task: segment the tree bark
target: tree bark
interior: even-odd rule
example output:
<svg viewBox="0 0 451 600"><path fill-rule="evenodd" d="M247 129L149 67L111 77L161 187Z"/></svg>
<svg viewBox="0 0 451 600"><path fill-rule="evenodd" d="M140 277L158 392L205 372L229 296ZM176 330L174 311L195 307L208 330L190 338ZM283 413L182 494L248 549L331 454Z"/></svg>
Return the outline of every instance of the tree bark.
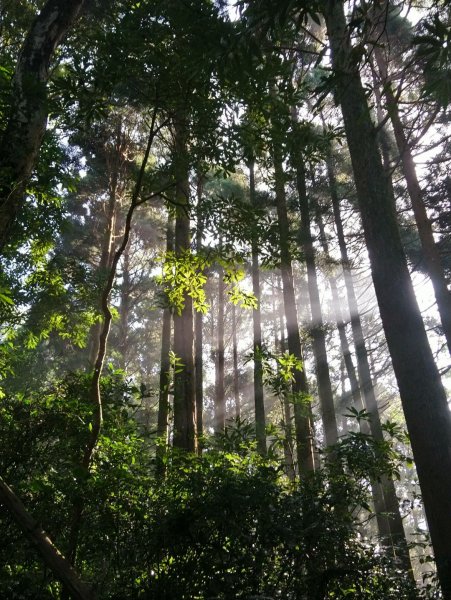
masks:
<svg viewBox="0 0 451 600"><path fill-rule="evenodd" d="M158 438L156 455L157 463L157 472L160 477L165 473L164 461L169 439L169 382L170 362L171 332L172 312L170 306L165 306L163 310L163 317L161 339L161 356L159 382L159 394L157 424L157 438ZM173 216L169 210L166 235L166 252L172 252L174 248L174 229Z"/></svg>
<svg viewBox="0 0 451 600"><path fill-rule="evenodd" d="M224 340L224 325L225 311L224 298L225 292L224 271L223 267L219 264L218 273L218 304L217 317L216 340L215 383L214 430L217 435L225 432L225 420L226 416L225 403L224 372L225 361ZM220 239L219 244L219 250L221 253L222 243Z"/></svg>
<svg viewBox="0 0 451 600"><path fill-rule="evenodd" d="M258 307L252 311L253 321L253 343L254 365L254 392L256 435L258 451L264 456L267 450L266 445L266 422L264 400L262 361L260 356L262 347L261 310L260 275L258 252L258 241L254 233L252 236L252 279L253 293L257 301ZM257 203L255 191L255 184L254 161L249 161L249 184L251 205L256 209Z"/></svg>
<svg viewBox="0 0 451 600"><path fill-rule="evenodd" d="M116 232L117 223L119 182L120 174L121 155L124 149L122 142L122 123L120 119L116 127L115 143L111 156L106 155L106 162L109 173L108 192L108 203L106 211L105 228L101 246L100 263L99 261L98 272L102 281L107 277L114 255L114 240ZM91 328L88 339L89 357L89 365L92 369L97 356L101 329L101 324L99 320ZM98 309L101 310L100 299Z"/></svg>
<svg viewBox="0 0 451 600"><path fill-rule="evenodd" d="M89 475L92 462L103 424L103 404L100 386L102 373L107 350L107 344L113 315L109 306L109 301L116 275L118 265L128 244L131 232L133 218L136 208L143 202L139 200L151 148L156 134L155 127L156 109L152 117L152 122L144 155L125 220L124 231L121 241L114 254L101 299L101 307L103 319L100 332L98 348L89 389L89 398L92 408L92 414L89 433L81 462L82 469ZM67 554L71 563L75 565L80 527L85 503L81 493L79 498L74 502Z"/></svg>
<svg viewBox="0 0 451 600"><path fill-rule="evenodd" d="M284 183L284 175L280 151L274 143L273 152L276 203L278 220L280 251L280 265L283 287L283 298L286 322L288 352L303 362L303 354L299 331L298 320L293 281L292 262L289 242L290 234ZM309 400L309 389L304 366L301 371L295 371L293 384L294 406L294 414L297 456L299 473L303 474L314 471L313 422Z"/></svg>
<svg viewBox="0 0 451 600"><path fill-rule="evenodd" d="M438 574L445 600L451 599L451 473L451 417L445 392L429 344L410 278L398 228L393 196L390 192L377 146L377 142L358 68L350 42L342 0L328 0L324 10L331 47L337 98L341 106L355 180L364 233L370 259L373 280L385 334L399 388L402 403L416 464L437 565Z"/></svg>
<svg viewBox="0 0 451 600"><path fill-rule="evenodd" d="M232 304L232 342L233 364L233 391L235 406L235 416L238 420L241 416L241 408L240 397L239 382L238 359L237 331L236 304Z"/></svg>
<svg viewBox="0 0 451 600"><path fill-rule="evenodd" d="M381 422L378 404L372 379L369 361L353 279L341 215L332 155L330 153L327 160L327 166L332 204L340 252L349 309L352 334L356 354L358 375L361 393L363 396L365 408L370 415L369 425L371 433L376 440L383 441L384 437ZM377 514L386 513L386 518L379 516L378 520L379 532L382 538L398 546L397 555L404 565L407 572L411 567L410 558L401 517L399 511L399 504L393 480L388 477L383 477L381 483L383 490L383 499L378 489L375 501L375 509Z"/></svg>
<svg viewBox="0 0 451 600"><path fill-rule="evenodd" d="M74 600L94 600L94 594L90 586L81 580L79 575L72 566L69 560L64 557L55 546L41 526L36 522L28 512L21 501L0 476L0 501L8 511L9 514L15 522L22 530L26 536L36 549L45 564L62 584L67 591Z"/></svg>
<svg viewBox="0 0 451 600"><path fill-rule="evenodd" d="M379 71L386 101L386 108L391 121L400 158L402 170L406 183L419 235L427 272L432 283L444 334L450 354L451 354L451 293L448 289L439 250L435 242L431 223L428 216L424 202L424 195L417 176L415 163L413 157L400 116L397 102L392 85L383 51L380 47L374 45L374 54Z"/></svg>
<svg viewBox="0 0 451 600"><path fill-rule="evenodd" d="M381 481L371 480L372 496L379 534L382 543L391 547L394 556L400 560L406 572L411 572L412 568L404 530L399 510L399 505L393 480L385 475ZM335 277L330 277L329 281L331 289L335 315L342 353L348 377L351 387L351 393L354 407L359 411L366 410L363 393L360 388L356 371L347 339L343 314ZM362 419L359 424L361 433L366 434L372 433L375 440L384 441L379 412L376 406L376 412L369 415L373 424L371 432L371 424ZM328 257L329 249L320 212L318 209L316 216L319 229L323 250ZM344 238L340 237L340 247L344 242L345 256L347 260L347 252ZM361 329L360 317L357 312L357 329ZM352 296L356 296L352 285ZM342 225L340 220L340 228L342 231ZM364 343L362 332L362 343Z"/></svg>
<svg viewBox="0 0 451 600"><path fill-rule="evenodd" d="M191 296L185 295L184 307L180 314L174 313L174 353L181 362L181 367L175 370L174 379L174 432L173 443L174 447L192 452L196 451L196 415L194 359L194 331L193 302ZM189 166L187 152L187 124L185 115L180 113L176 115L174 129L175 137L174 162L176 181L176 195L175 253L180 260L190 252L191 238L190 230L189 173Z"/></svg>
<svg viewBox="0 0 451 600"><path fill-rule="evenodd" d="M47 97L46 87L49 77L50 63L56 49L76 20L85 0L74 0L70 2L63 0L48 0L34 22L23 43L12 82L12 109L0 145L0 252L9 239L11 229L23 205L26 186L35 164L47 123Z"/></svg>
<svg viewBox="0 0 451 600"><path fill-rule="evenodd" d="M302 157L299 153L293 157L296 170L296 180L300 213L301 217L300 240L307 268L308 289L310 302L312 323L311 331L313 344L313 350L316 366L317 381L326 446L332 446L338 442L338 433L333 395L329 369L319 291L316 271L315 254L311 229L311 222L309 204L306 187L305 174L305 167Z"/></svg>
<svg viewBox="0 0 451 600"><path fill-rule="evenodd" d="M124 251L122 267L122 281L120 295L120 316L119 325L120 335L119 340L120 362L121 368L125 371L127 367L127 363L129 348L129 325L130 319L131 289L130 266L130 246L128 245Z"/></svg>
<svg viewBox="0 0 451 600"><path fill-rule="evenodd" d="M284 393L283 400L283 421L284 437L283 442L285 465L286 474L290 481L294 481L296 474L294 461L293 429L291 407L288 397ZM286 341L284 321L284 312L283 305L278 293L279 287L277 285L277 298L274 299L274 304L278 307L274 306L275 342L276 352L279 348L282 355L286 350ZM280 341L277 333L280 330ZM276 281L280 280L277 277Z"/></svg>
<svg viewBox="0 0 451 600"><path fill-rule="evenodd" d="M198 453L202 454L203 418L203 314L200 310L195 312L195 349L194 353L195 373L195 392L196 414L196 433L198 441ZM198 254L202 252L204 223L202 212L203 175L199 173L197 184L197 202L196 215L197 219L196 238L196 251Z"/></svg>

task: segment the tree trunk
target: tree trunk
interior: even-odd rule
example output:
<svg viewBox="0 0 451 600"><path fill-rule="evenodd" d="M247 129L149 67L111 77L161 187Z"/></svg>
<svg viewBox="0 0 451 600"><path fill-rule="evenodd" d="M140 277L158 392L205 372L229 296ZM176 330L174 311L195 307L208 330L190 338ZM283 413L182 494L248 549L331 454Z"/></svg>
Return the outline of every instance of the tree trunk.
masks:
<svg viewBox="0 0 451 600"><path fill-rule="evenodd" d="M119 339L119 347L121 358L120 364L122 369L125 371L127 367L127 363L129 347L129 332L131 289L130 266L130 246L128 245L125 250L123 255L122 274L122 280L120 296L120 315L119 328L120 332Z"/></svg>
<svg viewBox="0 0 451 600"><path fill-rule="evenodd" d="M345 324L341 307L341 302L338 290L336 276L329 276L328 280L331 291L334 314L340 341L340 345L347 376L350 384L353 404L359 411L364 409L364 404L361 397L358 379L347 337ZM320 241L327 261L330 257L329 252L329 248L320 210L317 206L316 215L316 220L320 233Z"/></svg>
<svg viewBox="0 0 451 600"><path fill-rule="evenodd" d="M74 0L70 2L63 0L48 0L34 22L23 43L12 82L12 109L0 145L0 252L8 241L11 229L23 205L26 187L36 161L38 153L47 124L47 108L46 87L49 77L50 63L56 49L76 20L85 0Z"/></svg>
<svg viewBox="0 0 451 600"><path fill-rule="evenodd" d="M327 169L334 217L348 302L352 334L356 354L358 375L360 386L360 391L363 396L365 408L370 415L370 431L375 440L383 441L384 439L378 404L373 383L369 361L353 279L341 215L337 184L332 156L329 151L327 162ZM399 510L399 504L393 479L384 476L381 480L383 499L378 488L376 492L375 503L375 510L378 515L378 524L381 537L394 546L396 554L408 573L411 569L410 558L403 525ZM385 513L385 517L380 513Z"/></svg>
<svg viewBox="0 0 451 600"><path fill-rule="evenodd" d="M225 316L224 303L225 288L224 275L224 268L219 264L218 271L218 306L217 317L216 340L215 383L214 430L217 435L225 432L225 421L226 417L225 404L224 373L225 360L224 341L224 320ZM220 239L219 244L219 250L221 253L222 243Z"/></svg>
<svg viewBox="0 0 451 600"><path fill-rule="evenodd" d="M390 477L383 477L381 482L372 480L371 487L379 534L382 542L392 548L393 554L399 558L406 572L411 571L410 558L401 517L399 511L399 505L393 481ZM354 407L359 411L367 409L361 393L357 376L347 338L340 299L335 278L330 276L329 281L332 293L333 303L342 352L348 377L351 387L351 393ZM383 441L383 435L377 406L375 414L371 414L371 421L377 425L372 427L374 438ZM318 209L316 216L321 238L323 250L328 257L329 250L320 211ZM362 419L359 424L362 433L367 434L371 433L371 424ZM361 330L360 316L357 312L357 328ZM341 237L340 242L340 247L345 240ZM345 245L345 258L348 257ZM352 294L354 297L354 290L352 285Z"/></svg>
<svg viewBox="0 0 451 600"><path fill-rule="evenodd" d="M120 173L120 160L122 132L122 124L120 119L116 131L116 138L113 152L110 160L107 159L107 167L109 171L108 194L108 203L106 211L105 228L101 246L100 261L98 270L102 282L108 275L109 270L111 266L114 254L114 239L116 234L118 206L118 188ZM91 327L88 338L89 360L89 367L93 367L97 356L101 327L100 320ZM100 299L98 309L101 310Z"/></svg>
<svg viewBox="0 0 451 600"><path fill-rule="evenodd" d="M312 325L311 331L313 344L313 351L316 365L317 381L325 438L325 445L330 446L336 444L338 440L338 434L333 394L331 385L324 330L318 285L316 270L314 249L311 231L311 223L309 205L306 188L305 173L305 167L302 156L298 154L294 159L296 171L296 180L301 218L300 240L307 268L308 289L311 309Z"/></svg>
<svg viewBox="0 0 451 600"><path fill-rule="evenodd" d="M378 149L376 137L355 58L350 42L342 0L328 0L325 9L326 24L332 51L332 64L335 74L337 98L341 106L355 180L364 233L370 259L373 280L383 325L398 385L416 464L438 570L438 574L445 600L451 600L451 476L451 418L446 396L428 341L425 329L414 293L399 233L393 197L390 193Z"/></svg>
<svg viewBox="0 0 451 600"><path fill-rule="evenodd" d="M194 358L195 368L195 391L196 413L196 433L198 440L198 453L202 453L203 419L203 314L200 310L195 312L195 354ZM196 215L197 219L196 238L196 252L201 254L203 241L203 224L202 205L203 183L203 175L199 173L197 184L197 202Z"/></svg>
<svg viewBox="0 0 451 600"><path fill-rule="evenodd" d="M14 493L10 487L0 478L0 502L7 509L9 514L14 521L22 530L38 552L46 566L51 570L55 577L59 580L70 595L75 600L94 600L94 594L91 589L85 582L81 581L80 577L70 563L59 551L42 528L31 516L27 511L21 501Z"/></svg>
<svg viewBox="0 0 451 600"><path fill-rule="evenodd" d="M238 356L237 335L237 329L236 306L235 304L232 304L232 342L233 364L233 391L235 406L235 416L238 420L241 415L240 395L239 386Z"/></svg>
<svg viewBox="0 0 451 600"><path fill-rule="evenodd" d="M428 217L424 201L424 195L419 182L413 157L400 116L397 102L392 87L392 83L388 73L386 61L382 49L374 45L374 54L383 86L383 91L386 101L386 106L392 125L401 162L402 171L405 178L420 239L427 272L432 283L440 317L449 352L451 353L451 294L447 286L439 250L435 242L431 223Z"/></svg>
<svg viewBox="0 0 451 600"><path fill-rule="evenodd" d="M252 311L253 319L253 342L254 364L254 391L255 413L256 432L257 446L260 453L265 456L267 450L266 445L266 422L264 400L263 378L262 363L260 355L262 346L261 311L260 275L258 253L258 242L253 234L252 239L252 277L253 293L257 301L258 307ZM257 203L255 191L254 161L249 162L249 175L250 197L251 205L256 209Z"/></svg>
<svg viewBox="0 0 451 600"><path fill-rule="evenodd" d="M284 437L283 442L285 465L286 474L290 481L294 481L296 475L294 461L293 430L292 421L291 406L288 397L284 393L283 400L283 421ZM279 348L282 355L286 350L285 336L284 315L283 305L279 294L279 286L277 286L277 298L274 300L278 308L274 307L275 339L276 352ZM278 338L277 331L280 331L280 341Z"/></svg>
<svg viewBox="0 0 451 600"><path fill-rule="evenodd" d="M194 333L193 302L191 297L185 294L185 302L181 314L174 313L174 352L181 365L180 369L175 369L174 380L174 431L173 446L193 453L196 449L196 416L194 366ZM176 178L176 201L175 250L177 256L181 261L190 252L191 234L190 236L189 169L187 153L187 126L185 116L178 113L175 124L175 143L174 162Z"/></svg>
<svg viewBox="0 0 451 600"><path fill-rule="evenodd" d="M166 306L163 310L163 318L161 340L161 355L159 385L159 395L157 425L157 438L158 438L156 455L157 461L157 472L159 476L163 475L165 471L164 462L164 458L168 444L169 424L169 382L170 362L171 330L172 312L170 306ZM169 212L168 217L166 237L166 251L171 253L174 249L174 226L172 213Z"/></svg>
<svg viewBox="0 0 451 600"><path fill-rule="evenodd" d="M291 255L289 243L290 235L285 193L282 159L278 147L274 143L273 153L275 181L275 190L279 232L280 254L281 260L280 265L283 287L283 298L286 322L288 351L303 362L303 354L300 337L294 289ZM294 406L294 414L296 437L297 456L299 473L303 474L314 470L313 427L313 423L309 398L309 389L304 366L302 371L295 371L293 384Z"/></svg>

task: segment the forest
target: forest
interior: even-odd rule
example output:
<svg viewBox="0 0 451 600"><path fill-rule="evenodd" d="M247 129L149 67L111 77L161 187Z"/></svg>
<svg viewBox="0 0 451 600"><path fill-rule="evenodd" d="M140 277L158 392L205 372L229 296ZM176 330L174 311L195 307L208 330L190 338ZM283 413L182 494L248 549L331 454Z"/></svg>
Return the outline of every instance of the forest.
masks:
<svg viewBox="0 0 451 600"><path fill-rule="evenodd" d="M0 599L11 600L451 600L451 290L451 1L445 0L0 0Z"/></svg>

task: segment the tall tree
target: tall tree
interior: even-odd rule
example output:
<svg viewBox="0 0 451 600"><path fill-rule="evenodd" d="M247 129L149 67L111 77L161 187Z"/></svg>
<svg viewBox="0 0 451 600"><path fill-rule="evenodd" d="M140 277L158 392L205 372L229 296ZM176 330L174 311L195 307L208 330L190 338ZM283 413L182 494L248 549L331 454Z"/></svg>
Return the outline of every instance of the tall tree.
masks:
<svg viewBox="0 0 451 600"><path fill-rule="evenodd" d="M365 238L370 258L372 275L384 329L398 384L402 403L419 477L441 585L445 599L451 599L451 521L443 516L451 513L451 418L445 393L434 361L413 289L398 229L393 197L390 193L377 145L373 126L355 55L350 42L342 0L327 0L324 11L331 48L337 98L341 106L357 191Z"/></svg>
<svg viewBox="0 0 451 600"><path fill-rule="evenodd" d="M215 433L223 433L225 429L226 412L224 379L225 373L225 343L224 338L225 304L225 293L224 268L219 264L218 273L218 291L216 339L215 372L216 376L215 381L215 404L214 427ZM221 254L222 246L222 241L220 238L219 243L219 251Z"/></svg>
<svg viewBox="0 0 451 600"><path fill-rule="evenodd" d="M312 321L311 331L313 340L313 349L316 366L317 382L326 444L330 446L335 444L338 440L338 434L333 394L330 377L319 290L316 270L315 255L311 230L311 222L309 202L307 193L305 168L304 159L299 148L292 158L296 172L296 183L301 220L300 235L300 240L307 268L308 287Z"/></svg>
<svg viewBox="0 0 451 600"><path fill-rule="evenodd" d="M252 260L252 285L253 293L257 301L258 305L252 312L253 322L253 349L254 371L254 393L255 415L257 444L260 452L266 455L266 426L263 381L262 354L261 300L259 256L258 242L255 231L253 231L251 244ZM249 170L249 186L251 206L255 209L257 208L257 202L255 184L255 163L252 158L248 164Z"/></svg>
<svg viewBox="0 0 451 600"><path fill-rule="evenodd" d="M287 345L289 353L303 362L303 352L301 343L293 279L292 262L290 244L290 233L285 190L285 179L281 149L275 132L275 139L273 145L274 180L279 233L280 255L280 265L283 288L283 296L287 334ZM309 389L304 364L302 370L295 371L293 385L294 407L294 418L295 424L297 456L299 472L304 473L314 470L313 427L309 396Z"/></svg>
<svg viewBox="0 0 451 600"><path fill-rule="evenodd" d="M84 4L84 0L74 0L70 2L63 0L48 0L35 20L23 43L12 82L11 107L7 125L0 140L0 250L2 250L9 238L11 228L23 206L26 187L34 166L46 127L48 106L46 97L51 61L57 48L75 22Z"/></svg>
<svg viewBox="0 0 451 600"><path fill-rule="evenodd" d="M238 358L238 347L237 338L238 320L236 314L236 305L232 303L232 349L233 371L233 394L235 405L235 416L238 420L241 416L241 411L240 390L239 381Z"/></svg>
<svg viewBox="0 0 451 600"><path fill-rule="evenodd" d="M400 114L398 103L389 69L388 59L390 43L386 29L386 23L391 17L392 8L388 2L383 2L381 6L371 11L374 30L373 35L377 41L372 44L374 55L378 70L378 77L386 103L386 111L392 125L402 170L406 183L418 231L427 272L431 280L443 329L449 351L451 354L451 293L448 288L439 249L435 241L431 222L428 216L424 200L424 194L418 178L412 150Z"/></svg>
<svg viewBox="0 0 451 600"><path fill-rule="evenodd" d="M179 367L175 369L174 378L174 446L192 452L196 450L196 418L194 356L194 329L193 300L189 295L185 294L183 307L180 313L174 313L174 352L179 363ZM188 118L184 109L179 109L175 117L174 128L174 154L175 192L175 209L176 213L175 228L175 255L183 263L191 249L189 163L187 146L188 140Z"/></svg>
<svg viewBox="0 0 451 600"><path fill-rule="evenodd" d="M196 311L195 316L195 384L196 418L196 431L198 439L200 440L203 434L203 399L204 377L203 371L204 367L203 362L203 313L200 311ZM196 251L199 255L202 251L203 242L204 218L202 214L202 201L204 176L199 172L197 182L197 196L196 217L197 221L196 234ZM202 443L199 441L198 446L198 451L202 452Z"/></svg>
<svg viewBox="0 0 451 600"><path fill-rule="evenodd" d="M171 336L172 310L170 306L165 305L163 309L161 340L161 352L159 382L159 394L157 424L157 436L158 440L157 453L157 469L160 475L164 473L164 466L163 459L166 452L169 439L169 392L170 358ZM166 232L166 252L173 252L174 248L174 220L171 206L169 210Z"/></svg>
<svg viewBox="0 0 451 600"><path fill-rule="evenodd" d="M339 294L335 276L330 276L329 281L342 354L351 388L351 394L354 407L359 411L367 411L370 416L370 423L364 419L359 421L360 431L366 435L371 433L376 441L383 442L384 438L381 421L372 383L370 379L370 388L366 387L367 396L364 395L364 386L360 386L348 342L342 308L342 304ZM399 557L406 572L411 573L411 563L394 484L392 479L384 475L380 481L371 480L372 495L379 533L382 543L390 545L393 549L394 554ZM360 355L358 360L367 362L359 370L369 375L369 366L366 356L366 349L359 314L354 316L350 316L350 321L354 320L353 332L356 330L358 343L364 346L364 356L362 356L362 348L359 349ZM317 203L316 210L316 217L325 258L329 257L329 249L320 208ZM343 227L338 209L339 221L337 227L340 231L339 242L342 249L342 261L343 269L349 271L346 244L343 234ZM354 304L355 294L352 279L352 274L348 272L346 276L348 280L347 285L351 287L349 295L356 311L358 303ZM368 398L369 409L364 401ZM357 347L356 339L354 335L354 346ZM335 188L333 194L338 198Z"/></svg>

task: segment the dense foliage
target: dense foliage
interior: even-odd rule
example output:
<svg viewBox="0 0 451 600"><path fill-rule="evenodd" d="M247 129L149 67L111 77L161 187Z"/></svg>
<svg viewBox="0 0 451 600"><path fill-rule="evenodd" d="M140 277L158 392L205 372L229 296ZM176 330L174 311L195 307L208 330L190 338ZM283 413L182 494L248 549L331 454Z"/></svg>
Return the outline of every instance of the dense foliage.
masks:
<svg viewBox="0 0 451 600"><path fill-rule="evenodd" d="M3 0L0 17L0 598L40 600L233 600L418 600L451 600L451 420L448 399L451 341L450 14L450 1L415 3L408 0L240 1L208 0Z"/></svg>

